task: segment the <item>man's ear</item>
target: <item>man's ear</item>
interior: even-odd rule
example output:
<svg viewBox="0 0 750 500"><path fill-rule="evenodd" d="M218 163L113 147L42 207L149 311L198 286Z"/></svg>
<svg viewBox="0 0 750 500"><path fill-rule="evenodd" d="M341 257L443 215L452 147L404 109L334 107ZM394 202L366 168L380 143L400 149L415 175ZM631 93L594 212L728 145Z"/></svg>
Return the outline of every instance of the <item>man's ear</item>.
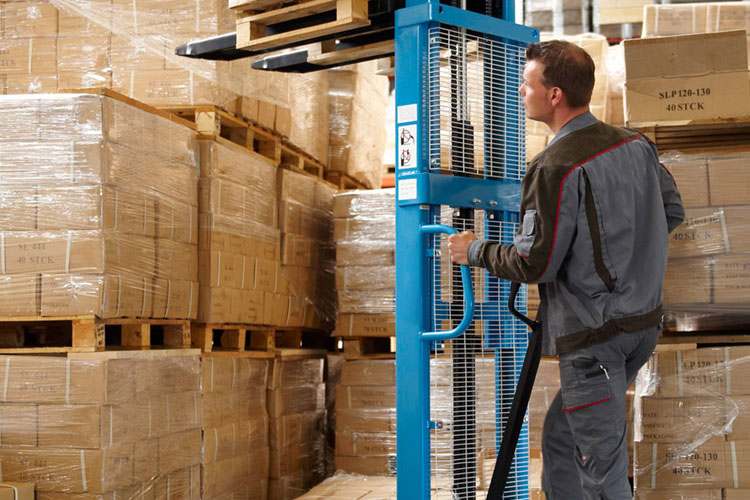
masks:
<svg viewBox="0 0 750 500"><path fill-rule="evenodd" d="M551 92L551 104L556 105L557 105L561 104L564 100L564 95L562 89L558 87L552 87Z"/></svg>

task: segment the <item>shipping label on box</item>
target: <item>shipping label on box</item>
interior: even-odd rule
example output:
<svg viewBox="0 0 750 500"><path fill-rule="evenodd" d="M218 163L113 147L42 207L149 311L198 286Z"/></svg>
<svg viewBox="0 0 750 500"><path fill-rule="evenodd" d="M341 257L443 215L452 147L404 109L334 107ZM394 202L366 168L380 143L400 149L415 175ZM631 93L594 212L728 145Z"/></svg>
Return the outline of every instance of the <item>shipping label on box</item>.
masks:
<svg viewBox="0 0 750 500"><path fill-rule="evenodd" d="M723 435L728 426L730 400L720 396L715 397L677 398L653 398L649 397L639 398L636 403L637 408L635 423L635 440L662 443L677 443L684 442L688 436L705 436Z"/></svg>
<svg viewBox="0 0 750 500"><path fill-rule="evenodd" d="M341 336L367 336L388 337L395 336L395 316L392 314L339 314L337 318L336 329L336 335Z"/></svg>
<svg viewBox="0 0 750 500"><path fill-rule="evenodd" d="M684 122L750 116L750 95L747 91L749 79L747 65L747 43L745 32L736 31L698 35L691 35L624 41L626 70L625 95L626 122L630 124L643 124Z"/></svg>
<svg viewBox="0 0 750 500"><path fill-rule="evenodd" d="M684 222L670 234L669 258L688 257L726 253L728 249L729 238L724 210L720 208L703 208L701 209L690 209L686 211Z"/></svg>
<svg viewBox="0 0 750 500"><path fill-rule="evenodd" d="M371 408L395 408L396 404L396 395L395 386L360 386L342 385L336 388L336 408L366 409Z"/></svg>
<svg viewBox="0 0 750 500"><path fill-rule="evenodd" d="M728 255L718 256L714 258L714 275L713 279L714 289L714 302L718 304L747 304L750 291L750 254L742 254L738 255Z"/></svg>

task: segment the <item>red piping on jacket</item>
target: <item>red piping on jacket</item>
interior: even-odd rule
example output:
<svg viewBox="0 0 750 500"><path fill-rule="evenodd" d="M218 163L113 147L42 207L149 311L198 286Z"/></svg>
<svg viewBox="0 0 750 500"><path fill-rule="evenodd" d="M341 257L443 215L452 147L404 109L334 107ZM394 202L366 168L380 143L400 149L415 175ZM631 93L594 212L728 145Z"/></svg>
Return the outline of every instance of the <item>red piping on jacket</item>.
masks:
<svg viewBox="0 0 750 500"><path fill-rule="evenodd" d="M611 400L609 399L611 398L608 398L595 402L583 405L573 408L567 409L563 409L564 412L569 412L578 410L587 407L591 406Z"/></svg>
<svg viewBox="0 0 750 500"><path fill-rule="evenodd" d="M599 156L626 143L641 138L641 136L637 136L623 141L606 149L575 165L567 172L560 182L560 187L558 195L558 203L552 245L550 249L547 262L543 270L540 274L534 281L539 280L545 273L551 261L552 252L553 252L556 239L556 235L559 221L559 216L563 186L565 181L572 171L582 164L586 163Z"/></svg>

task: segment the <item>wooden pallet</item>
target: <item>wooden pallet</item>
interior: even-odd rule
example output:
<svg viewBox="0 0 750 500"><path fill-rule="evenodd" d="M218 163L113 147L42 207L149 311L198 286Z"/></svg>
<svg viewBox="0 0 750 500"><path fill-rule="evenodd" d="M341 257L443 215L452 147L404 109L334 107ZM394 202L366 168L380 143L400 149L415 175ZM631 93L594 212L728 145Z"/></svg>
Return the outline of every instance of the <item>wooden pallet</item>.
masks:
<svg viewBox="0 0 750 500"><path fill-rule="evenodd" d="M281 154L280 165L285 168L288 168L293 170L302 171L322 179L324 179L325 165L297 146L288 141L284 140L281 144Z"/></svg>
<svg viewBox="0 0 750 500"><path fill-rule="evenodd" d="M272 351L279 348L326 348L329 342L330 334L324 331L297 327L276 327L249 325L227 324L204 324L192 323L192 347L199 348L204 352L231 351L235 352L256 350L265 351Z"/></svg>
<svg viewBox="0 0 750 500"><path fill-rule="evenodd" d="M374 337L370 338L343 338L343 350L345 359L395 359L395 337Z"/></svg>
<svg viewBox="0 0 750 500"><path fill-rule="evenodd" d="M278 165L281 160L281 136L270 131L266 128L239 117L219 107L211 105L200 105L198 106L164 106L159 109L182 118L194 128L198 134L198 139L220 140L222 138L244 147L271 160Z"/></svg>
<svg viewBox="0 0 750 500"><path fill-rule="evenodd" d="M173 348L190 348L190 320L150 319L131 319L127 318L101 319L94 316L71 316L49 317L31 316L33 317L0 317L0 336L4 347L0 347L0 353L20 353L24 354L86 352L95 352L110 349L150 349L154 347ZM158 327L158 332L152 332L152 327Z"/></svg>
<svg viewBox="0 0 750 500"><path fill-rule="evenodd" d="M363 183L343 172L327 171L325 173L325 179L329 182L333 184L339 189L369 189L369 187Z"/></svg>
<svg viewBox="0 0 750 500"><path fill-rule="evenodd" d="M346 48L337 48L336 40L331 40L324 42L319 42L308 49L308 62L312 64L324 66L340 65L366 59L372 59L389 56L393 54L395 50L395 41L391 39L364 45Z"/></svg>
<svg viewBox="0 0 750 500"><path fill-rule="evenodd" d="M237 37L236 48L241 49L250 49L255 50L279 48L291 44L309 40L369 25L367 0L311 0L271 10L266 10L272 3L262 0L258 2L244 2L234 8L238 12L236 29ZM335 13L335 20L298 28L297 23L288 23L309 17L330 12Z"/></svg>
<svg viewBox="0 0 750 500"><path fill-rule="evenodd" d="M660 152L664 152L674 150L692 153L718 151L724 152L745 151L750 150L750 118L740 118L732 120L713 120L699 121L676 125L652 125L644 126L632 125L653 141Z"/></svg>

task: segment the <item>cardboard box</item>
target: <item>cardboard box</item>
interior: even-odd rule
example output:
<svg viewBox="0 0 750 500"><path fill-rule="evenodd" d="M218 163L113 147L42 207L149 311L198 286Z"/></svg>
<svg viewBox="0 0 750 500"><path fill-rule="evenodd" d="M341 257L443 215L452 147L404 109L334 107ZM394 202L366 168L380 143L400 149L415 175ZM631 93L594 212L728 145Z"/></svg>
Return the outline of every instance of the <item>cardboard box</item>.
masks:
<svg viewBox="0 0 750 500"><path fill-rule="evenodd" d="M395 409L341 409L336 411L336 428L337 432L365 433L386 433L395 432L396 426L396 413Z"/></svg>
<svg viewBox="0 0 750 500"><path fill-rule="evenodd" d="M750 481L742 475L735 472L746 469L748 457L748 441L736 441L726 442L719 439L713 439L696 447L683 444L635 443L635 488L669 488L682 487L705 488L747 488Z"/></svg>
<svg viewBox="0 0 750 500"><path fill-rule="evenodd" d="M626 71L625 94L625 116L627 124L668 123L750 116L750 95L747 91L749 81L747 61L747 44L745 32L736 31L718 33L635 40L625 40L624 45ZM726 99L728 95L737 95L738 99Z"/></svg>
<svg viewBox="0 0 750 500"><path fill-rule="evenodd" d="M180 280L157 278L153 280L153 310L152 317L159 318L195 319L198 309L198 300L199 286L197 282Z"/></svg>
<svg viewBox="0 0 750 500"><path fill-rule="evenodd" d="M635 436L636 441L666 443L680 443L698 436L711 435L719 433L724 434L722 430L728 427L728 413L730 409L731 400L718 396L712 397L678 398L638 398L637 404Z"/></svg>
<svg viewBox="0 0 750 500"><path fill-rule="evenodd" d="M742 205L747 204L750 197L750 158L742 157L730 158L723 155L709 158L708 163L709 181L711 200L711 204L724 206L729 205Z"/></svg>
<svg viewBox="0 0 750 500"><path fill-rule="evenodd" d="M57 67L56 55L57 45L55 38L22 38L12 39L8 38L0 41L0 73L48 74L56 71Z"/></svg>
<svg viewBox="0 0 750 500"><path fill-rule="evenodd" d="M134 405L75 405L41 404L37 408L38 447L43 448L84 448L97 449L123 443L134 442L143 438L143 429L148 428L148 409Z"/></svg>
<svg viewBox="0 0 750 500"><path fill-rule="evenodd" d="M190 202L186 203L164 196L162 196L156 199L156 233L158 237L185 243L194 244L198 243L198 208L196 204Z"/></svg>
<svg viewBox="0 0 750 500"><path fill-rule="evenodd" d="M291 387L269 390L267 394L267 408L269 417L274 418L299 413L321 410L325 409L325 384Z"/></svg>
<svg viewBox="0 0 750 500"><path fill-rule="evenodd" d="M177 471L201 463L201 455L202 447L201 432L200 428L190 430L169 435L159 439L159 474L162 475Z"/></svg>
<svg viewBox="0 0 750 500"><path fill-rule="evenodd" d="M732 498L729 496L723 498L721 489L696 489L688 487L687 488L665 489L640 489L635 492L635 500L721 500L725 498ZM742 490L736 490L741 492Z"/></svg>
<svg viewBox="0 0 750 500"><path fill-rule="evenodd" d="M375 385L361 386L342 385L336 388L336 408L366 409L383 408L396 408L396 394L395 385L387 386L388 385L380 386Z"/></svg>
<svg viewBox="0 0 750 500"><path fill-rule="evenodd" d="M394 360L357 360L353 361L348 361L342 366L341 381L341 385L346 386L372 386L376 387L391 386L395 386L395 364Z"/></svg>
<svg viewBox="0 0 750 500"><path fill-rule="evenodd" d="M33 274L4 275L0 277L0 293L4 298L0 306L0 314L7 316L34 316L38 314L39 310L38 302L39 298L39 275Z"/></svg>
<svg viewBox="0 0 750 500"><path fill-rule="evenodd" d="M335 460L336 468L346 472L367 475L396 475L396 455L391 455L382 457L350 457L336 456Z"/></svg>
<svg viewBox="0 0 750 500"><path fill-rule="evenodd" d="M3 31L2 38L29 38L56 37L58 29L58 12L54 5L46 2L10 2L2 4Z"/></svg>
<svg viewBox="0 0 750 500"><path fill-rule="evenodd" d="M107 0L92 0L90 3L92 9L96 9L97 20L101 20L102 24L93 21L87 17L70 12L64 9L58 11L58 37L104 36L109 35L108 31L105 27L111 20L111 3Z"/></svg>
<svg viewBox="0 0 750 500"><path fill-rule="evenodd" d="M122 317L149 317L152 313L152 305L153 295L151 278L132 275L43 273L41 277L41 315L46 316L84 315L93 314L103 318Z"/></svg>
<svg viewBox="0 0 750 500"><path fill-rule="evenodd" d="M669 258L691 257L704 255L721 254L727 252L728 235L725 215L723 208L712 208L690 209L685 211L685 221L670 234L669 247Z"/></svg>
<svg viewBox="0 0 750 500"><path fill-rule="evenodd" d="M213 141L199 141L200 151L200 175L204 177L219 178L223 180L237 183L246 187L270 203L275 201L277 189L277 166L272 160L233 143L220 143Z"/></svg>
<svg viewBox="0 0 750 500"><path fill-rule="evenodd" d="M318 441L299 444L293 444L282 449L270 449L270 459L269 478L282 478L303 471L315 472L317 468L322 475L322 464L324 460L325 450L323 435L321 433Z"/></svg>
<svg viewBox="0 0 750 500"><path fill-rule="evenodd" d="M38 491L50 491L80 493L88 492L97 494L132 485L134 475L134 444L125 444L102 450L87 450L43 449L4 447L0 450L0 462L2 466L4 479L15 481L24 478L35 483Z"/></svg>
<svg viewBox="0 0 750 500"><path fill-rule="evenodd" d="M395 315L391 314L338 314L335 331L337 336L347 336L390 337L395 336Z"/></svg>
<svg viewBox="0 0 750 500"><path fill-rule="evenodd" d="M677 161L665 163L673 177L679 189L682 201L684 207L688 208L699 207L705 207L710 205L709 196L709 189L708 168L706 158L696 158L698 159L687 160L681 159Z"/></svg>
<svg viewBox="0 0 750 500"><path fill-rule="evenodd" d="M51 93L56 92L58 88L57 84L58 78L56 74L32 74L34 75L15 73L0 73L0 94L22 94L45 93Z"/></svg>
<svg viewBox="0 0 750 500"><path fill-rule="evenodd" d="M0 500L35 500L35 487L34 483L26 482L3 482L0 486Z"/></svg>
<svg viewBox="0 0 750 500"><path fill-rule="evenodd" d="M326 414L325 410L319 409L318 410L293 414L269 419L269 446L274 450L281 450L292 445L297 444L315 443L320 441L323 436L322 431L325 427Z"/></svg>
<svg viewBox="0 0 750 500"><path fill-rule="evenodd" d="M679 259L669 258L664 278L664 304L708 303L712 302L712 294L714 286L712 279L712 274L714 265L712 260L708 258L695 258Z"/></svg>
<svg viewBox="0 0 750 500"><path fill-rule="evenodd" d="M284 359L275 359L269 369L268 388L273 389L283 387L292 387L307 384L319 384L324 381L323 376L324 360L321 356L313 356L307 358L286 360Z"/></svg>
<svg viewBox="0 0 750 500"><path fill-rule="evenodd" d="M334 219L334 234L333 238L335 242L353 239L389 240L394 238L395 230L395 214L383 214L378 217L361 217L339 218Z"/></svg>
<svg viewBox="0 0 750 500"><path fill-rule="evenodd" d="M645 6L650 4L652 0L597 0L595 11L595 25L633 23L639 23L643 22L643 10Z"/></svg>
<svg viewBox="0 0 750 500"><path fill-rule="evenodd" d="M178 242L167 239L160 238L156 240L156 276L163 278L187 281L198 281L198 263L197 246Z"/></svg>
<svg viewBox="0 0 750 500"><path fill-rule="evenodd" d="M395 241L346 241L344 242L338 242L336 246L336 264L342 266L354 266L358 265L367 266L391 266L395 265Z"/></svg>
<svg viewBox="0 0 750 500"><path fill-rule="evenodd" d="M738 255L727 255L717 256L714 258L713 285L713 293L714 303L719 304L747 304L748 294L750 291L750 254L742 254Z"/></svg>
<svg viewBox="0 0 750 500"><path fill-rule="evenodd" d="M105 36L99 37L85 36L81 37L61 38L57 42L57 69L61 72L74 72L79 73L108 75L111 70L110 52L111 36Z"/></svg>
<svg viewBox="0 0 750 500"><path fill-rule="evenodd" d="M653 396L662 397L700 397L731 394L732 396L750 394L750 361L750 348L742 346L720 348L705 348L681 351L671 351L657 352L646 365L648 372L657 376L653 381Z"/></svg>
<svg viewBox="0 0 750 500"><path fill-rule="evenodd" d="M1 404L0 409L4 418L0 422L0 435L4 446L27 446L36 447L38 443L37 412L37 405L31 404Z"/></svg>
<svg viewBox="0 0 750 500"><path fill-rule="evenodd" d="M345 457L351 457L390 456L396 454L396 438L395 434L382 433L366 434L368 433L336 432L336 456Z"/></svg>

